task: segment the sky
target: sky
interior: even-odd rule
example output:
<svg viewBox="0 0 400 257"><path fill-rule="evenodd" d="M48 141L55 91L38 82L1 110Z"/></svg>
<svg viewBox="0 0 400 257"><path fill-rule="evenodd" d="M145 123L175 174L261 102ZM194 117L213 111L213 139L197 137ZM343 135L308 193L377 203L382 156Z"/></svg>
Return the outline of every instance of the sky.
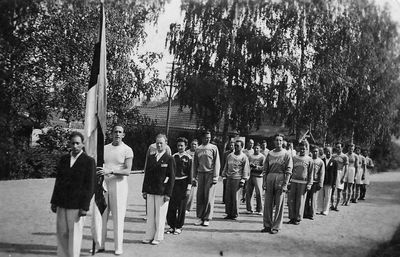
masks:
<svg viewBox="0 0 400 257"><path fill-rule="evenodd" d="M148 37L146 42L142 49L142 52L151 51L161 53L163 53L164 57L156 66L160 71L161 79L165 79L167 72L171 69L171 65L173 58L168 52L165 47L165 40L170 24L175 22L180 23L184 20L180 8L181 0L171 0L166 2L165 7L165 11L160 16L158 22L155 26L149 24L146 28L146 32L148 33ZM383 7L386 3L389 7L393 20L400 24L400 0L375 0L376 4Z"/></svg>

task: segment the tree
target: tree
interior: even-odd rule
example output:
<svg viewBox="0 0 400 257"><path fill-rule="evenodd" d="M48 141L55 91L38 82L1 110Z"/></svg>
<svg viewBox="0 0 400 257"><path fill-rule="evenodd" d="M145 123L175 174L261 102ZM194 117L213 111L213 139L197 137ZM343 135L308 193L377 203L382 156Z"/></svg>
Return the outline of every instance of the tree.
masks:
<svg viewBox="0 0 400 257"><path fill-rule="evenodd" d="M1 85L0 92L4 96L0 101L0 122L1 130L0 155L5 157L1 161L5 168L0 177L6 176L14 160L10 158L16 150L22 151L29 145L30 135L33 127L41 128L47 124L53 114L57 114L69 122L83 120L86 93L95 42L98 30L98 1L76 1L70 0L59 2L49 0L17 1L6 0L0 3L0 56L0 81ZM125 112L130 109L134 98L152 96L158 93L162 84L153 65L160 57L160 54L148 53L133 59L138 48L145 41L146 35L144 28L145 22L156 22L158 15L163 9L164 0L157 4L122 0L106 2L108 76L109 84L108 111L113 114L113 119L118 120L124 119ZM24 137L19 136L24 131Z"/></svg>

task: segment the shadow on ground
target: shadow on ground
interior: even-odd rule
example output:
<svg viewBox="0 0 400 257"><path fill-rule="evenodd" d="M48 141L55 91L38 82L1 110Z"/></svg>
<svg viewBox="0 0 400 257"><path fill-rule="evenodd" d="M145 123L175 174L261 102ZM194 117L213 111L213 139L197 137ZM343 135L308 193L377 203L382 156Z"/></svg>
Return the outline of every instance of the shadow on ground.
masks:
<svg viewBox="0 0 400 257"><path fill-rule="evenodd" d="M6 243L0 242L0 252L11 253L31 254L35 254L39 256L55 256L57 253L57 247L55 246L46 245L38 244L22 244Z"/></svg>
<svg viewBox="0 0 400 257"><path fill-rule="evenodd" d="M380 244L377 248L372 250L368 255L367 257L399 257L400 255L400 226L398 226L396 231L392 239L388 242Z"/></svg>

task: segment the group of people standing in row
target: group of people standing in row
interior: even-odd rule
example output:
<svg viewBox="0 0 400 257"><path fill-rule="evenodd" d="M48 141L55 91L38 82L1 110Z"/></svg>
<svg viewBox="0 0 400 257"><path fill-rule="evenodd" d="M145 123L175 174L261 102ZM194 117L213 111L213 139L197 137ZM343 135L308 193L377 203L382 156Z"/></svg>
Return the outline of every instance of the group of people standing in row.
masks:
<svg viewBox="0 0 400 257"><path fill-rule="evenodd" d="M142 190L142 195L146 202L146 232L141 243L157 245L164 239L164 234L181 235L185 220L185 215L190 211L196 195L196 226L209 226L213 216L216 186L221 176L223 181L223 201L225 205L225 219L237 220L240 200L246 203L247 214L263 215L263 228L260 232L278 233L282 226L283 220L284 199L288 195L289 223L298 225L303 218L313 219L315 214L328 215L330 210L337 211L343 194L342 206L365 199L366 187L369 183L369 174L374 164L365 151L362 156L359 146L349 145L347 154L342 153L342 143L337 143L334 149L326 147L322 150L316 146L310 147L306 141L300 142L297 154L291 143L286 150L284 135L278 134L274 136L275 149L268 151L266 140L255 144L251 138L245 149L243 140L234 137L228 144L220 159L218 147L211 143L211 133L206 131L202 133L201 145L195 138L187 151L188 139L181 137L176 140L178 152L172 155L166 136L162 134L157 135L155 143L149 146L146 157ZM57 176L51 203L51 210L57 213L58 256L79 256L82 236L83 220L87 213L94 190L94 183L96 174L94 160L83 152L83 136L78 132L73 132L70 138L71 154L63 157L57 170ZM107 208L100 221L92 219L92 230L98 222L102 224L102 236L95 238L97 252L104 252L108 216L111 211L113 218L114 244L116 256L122 254L123 229L126 210L128 190L127 178L132 167L133 155L132 149L121 141L125 134L122 126L116 125L113 129L113 142L104 147L104 167L97 167L97 175L105 175ZM257 201L253 212L253 193ZM165 229L166 221L169 227Z"/></svg>

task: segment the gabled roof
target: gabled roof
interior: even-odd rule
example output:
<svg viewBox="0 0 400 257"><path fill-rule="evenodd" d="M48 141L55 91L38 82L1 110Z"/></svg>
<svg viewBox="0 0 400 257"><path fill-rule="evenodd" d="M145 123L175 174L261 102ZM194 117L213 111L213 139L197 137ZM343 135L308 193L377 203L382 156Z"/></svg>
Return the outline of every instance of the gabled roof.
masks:
<svg viewBox="0 0 400 257"><path fill-rule="evenodd" d="M200 127L198 126L200 119L193 113L192 115L189 107L182 107L181 109L179 102L173 101L171 105L170 114L170 119L169 126L170 128L190 130L196 130ZM167 113L168 107L168 103L163 103L153 107L148 107L144 106L138 107L139 113L147 116L152 120L156 121L156 125L161 127L166 126Z"/></svg>

